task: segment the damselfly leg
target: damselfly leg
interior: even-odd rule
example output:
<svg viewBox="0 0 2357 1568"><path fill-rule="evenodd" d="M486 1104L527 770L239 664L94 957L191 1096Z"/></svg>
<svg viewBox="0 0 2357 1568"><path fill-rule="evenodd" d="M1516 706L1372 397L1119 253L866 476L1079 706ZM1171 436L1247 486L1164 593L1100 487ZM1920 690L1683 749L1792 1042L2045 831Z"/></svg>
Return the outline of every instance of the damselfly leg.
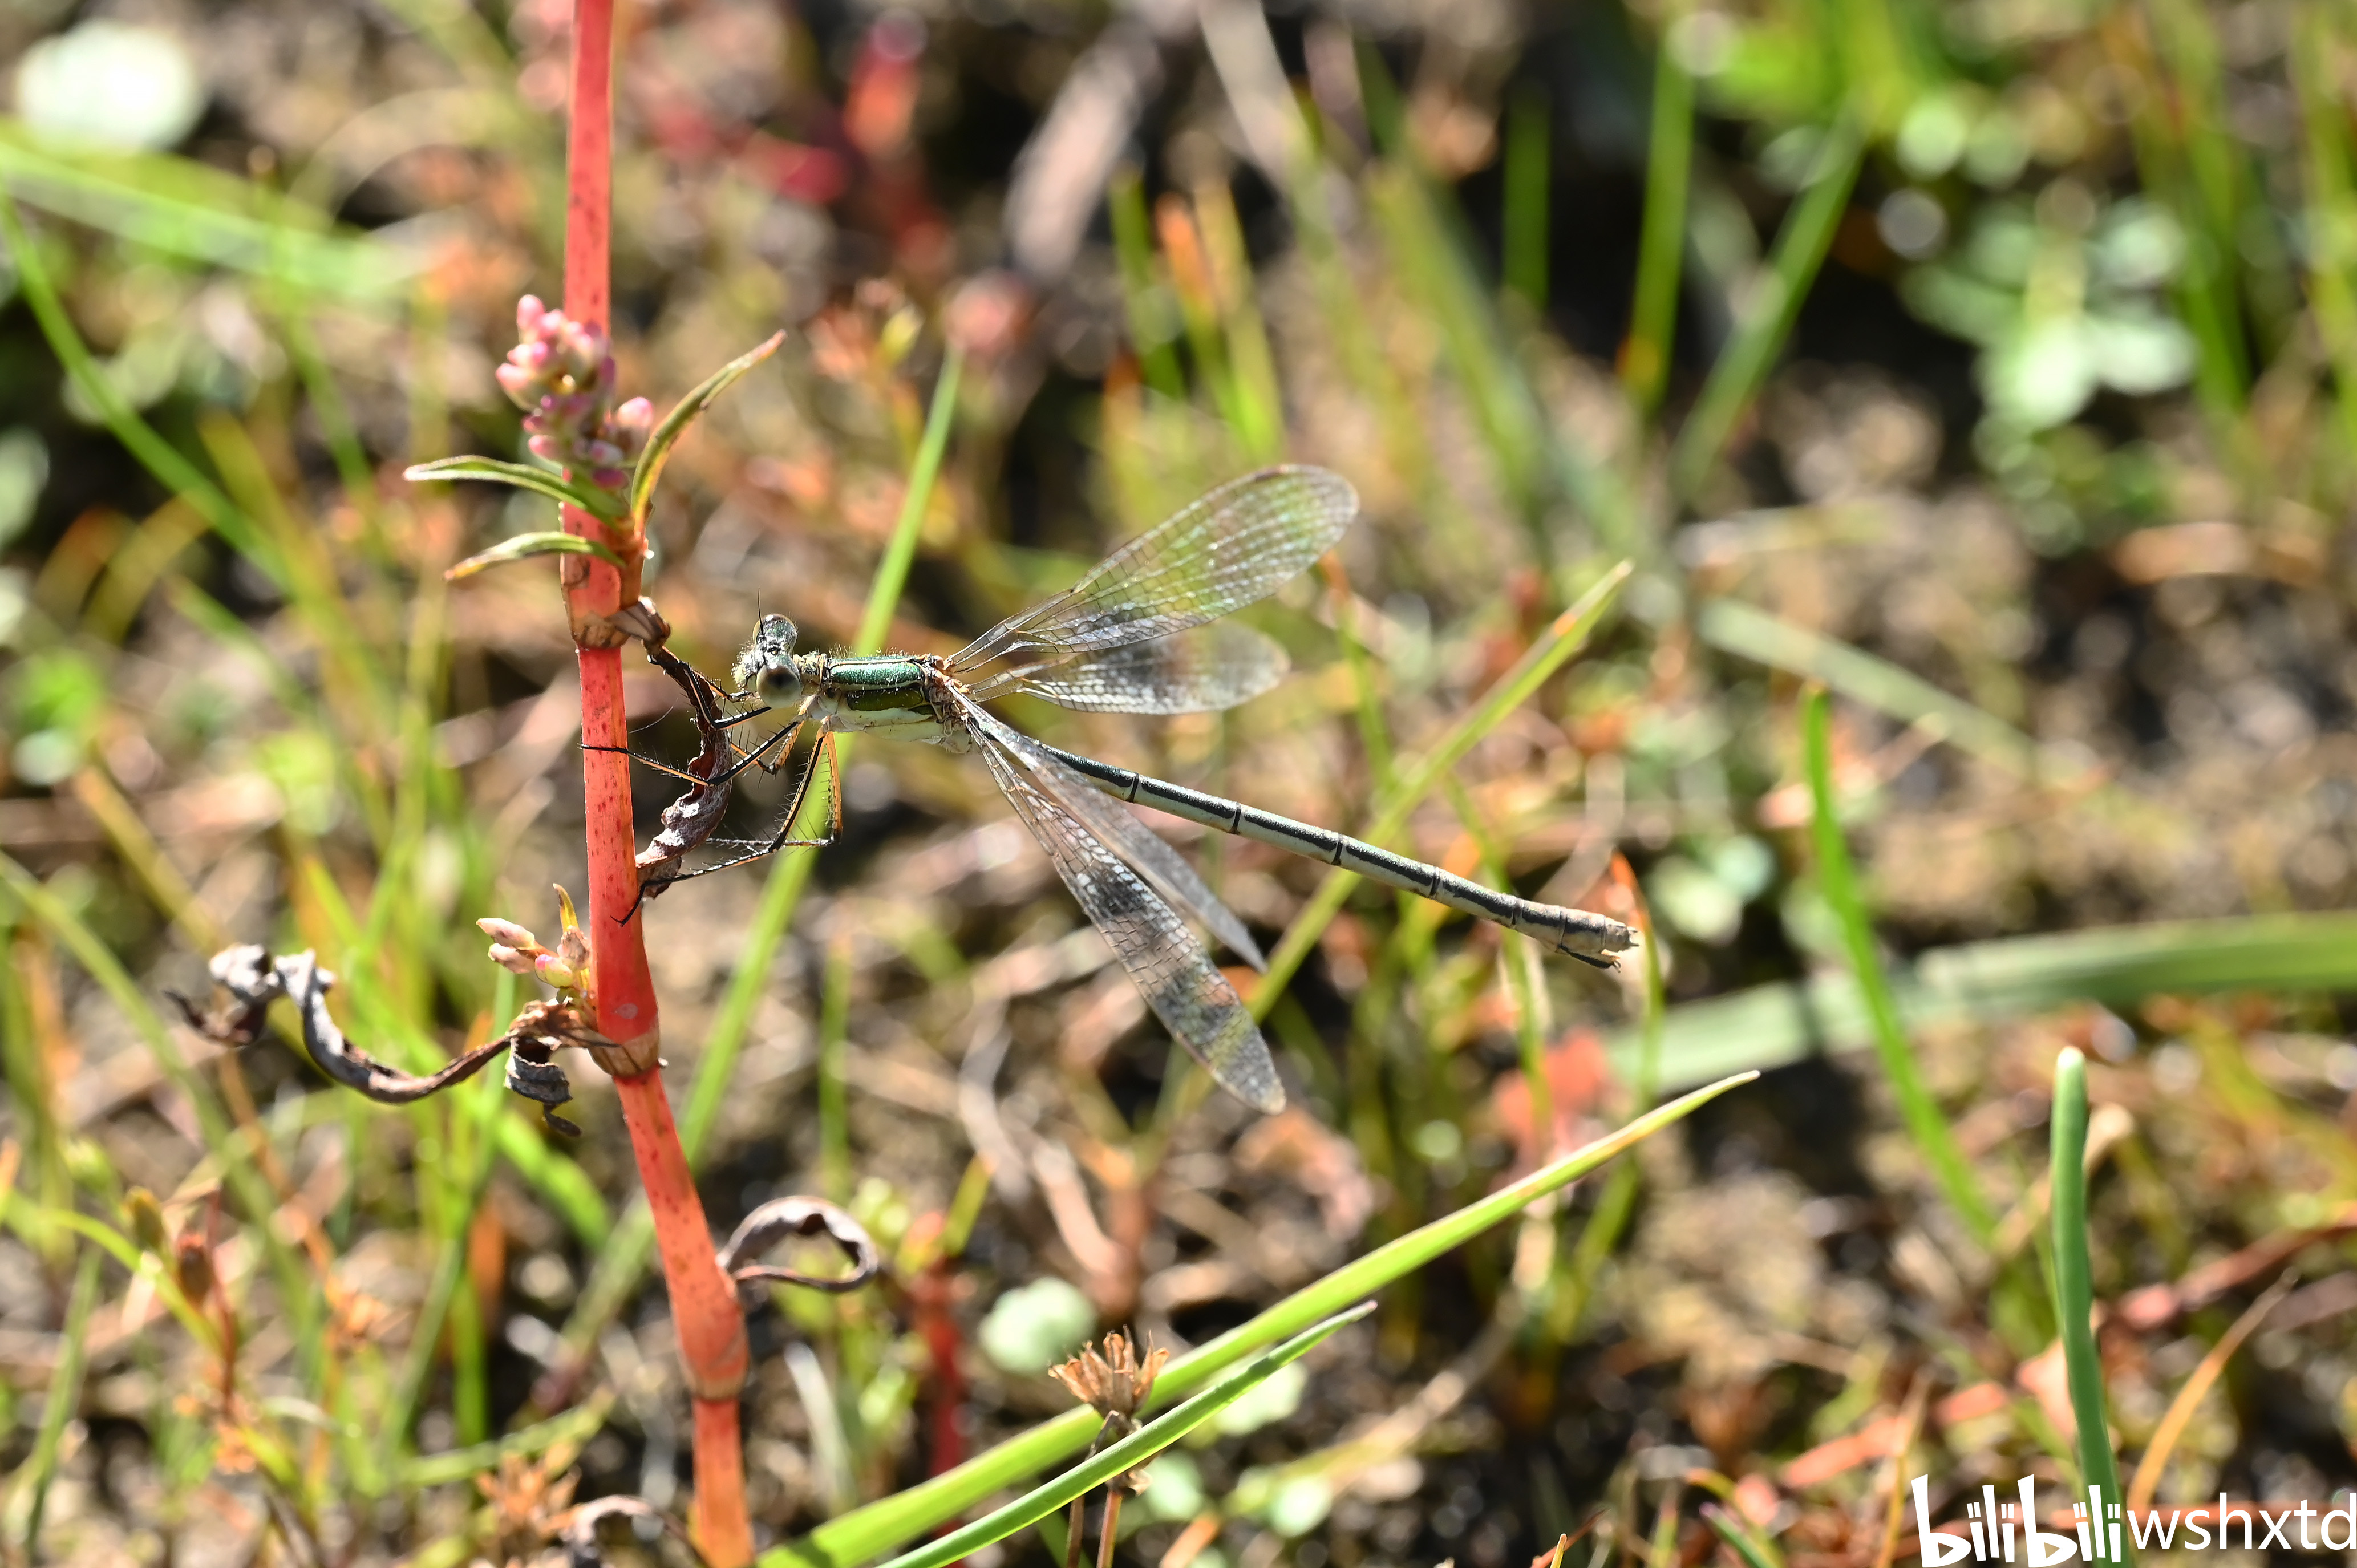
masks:
<svg viewBox="0 0 2357 1568"><path fill-rule="evenodd" d="M690 880L768 857L786 849L826 847L840 835L843 820L837 752L833 730L821 725L820 734L772 836L766 839L708 839L705 841L714 847L744 851L715 862L651 877L641 876L640 901L676 882ZM821 771L827 775L827 829L822 836L798 838L791 836ZM801 720L779 733L784 736L800 727Z"/></svg>

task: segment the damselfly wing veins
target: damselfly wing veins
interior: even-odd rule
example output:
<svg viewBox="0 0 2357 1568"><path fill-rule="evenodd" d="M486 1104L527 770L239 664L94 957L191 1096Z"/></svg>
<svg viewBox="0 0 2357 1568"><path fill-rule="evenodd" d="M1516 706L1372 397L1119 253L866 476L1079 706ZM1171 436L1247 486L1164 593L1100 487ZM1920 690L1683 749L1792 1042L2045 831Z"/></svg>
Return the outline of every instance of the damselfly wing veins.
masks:
<svg viewBox="0 0 2357 1568"><path fill-rule="evenodd" d="M1107 558L1071 589L1000 623L955 655L843 657L796 650L796 628L782 615L765 615L733 668L737 694L789 715L788 722L717 777L705 768L691 777L711 789L747 766L777 767L807 725L819 737L775 835L765 841L716 841L740 852L712 865L646 879L647 890L812 841L789 839L816 776L828 775L830 823L839 825L831 736L853 730L980 752L996 782L1169 1031L1233 1094L1265 1112L1286 1102L1269 1052L1251 1015L1182 917L1191 917L1257 969L1266 965L1248 931L1178 855L1110 796L1341 867L1530 936L1554 950L1601 967L1634 940L1627 926L1595 913L1534 903L1333 832L1059 749L1012 729L982 704L1014 691L1086 711L1164 714L1225 709L1270 689L1287 670L1284 651L1257 631L1210 623L1268 596L1329 550L1356 517L1356 495L1341 478L1312 467L1266 467L1219 488Z"/></svg>

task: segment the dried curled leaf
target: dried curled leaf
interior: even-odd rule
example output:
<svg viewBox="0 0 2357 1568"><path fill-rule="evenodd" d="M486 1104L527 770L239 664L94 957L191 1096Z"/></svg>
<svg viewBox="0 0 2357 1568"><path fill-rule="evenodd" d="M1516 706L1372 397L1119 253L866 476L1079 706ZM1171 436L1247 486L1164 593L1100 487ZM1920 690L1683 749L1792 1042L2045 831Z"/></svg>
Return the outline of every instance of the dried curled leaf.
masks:
<svg viewBox="0 0 2357 1568"><path fill-rule="evenodd" d="M554 1049L565 1046L597 1047L610 1044L572 1004L536 1001L522 1010L507 1034L465 1054L434 1073L416 1077L381 1064L350 1044L328 1010L326 997L336 980L309 951L272 959L264 947L247 944L222 950L210 964L216 992L206 1007L167 992L192 1029L222 1044L242 1048L261 1037L270 1004L282 994L296 1003L307 1052L333 1080L382 1104L410 1103L473 1076L501 1050L513 1049L507 1077L509 1088L542 1104L548 1125L576 1136L579 1130L553 1112L570 1099L569 1083L552 1059Z"/></svg>
<svg viewBox="0 0 2357 1568"><path fill-rule="evenodd" d="M716 1258L721 1271L737 1283L741 1295L748 1285L768 1282L788 1283L831 1293L845 1293L861 1287L881 1271L880 1251L860 1224L838 1207L815 1199L789 1197L762 1204L746 1217ZM834 1241L853 1265L851 1273L833 1278L809 1275L779 1266L747 1261L789 1236L814 1237L823 1235Z"/></svg>
<svg viewBox="0 0 2357 1568"><path fill-rule="evenodd" d="M609 1520L623 1519L653 1522L701 1564L707 1562L680 1522L643 1498L627 1495L610 1495L579 1505L568 1513L556 1535L565 1551L568 1568L605 1568L606 1558L597 1540L598 1526Z"/></svg>

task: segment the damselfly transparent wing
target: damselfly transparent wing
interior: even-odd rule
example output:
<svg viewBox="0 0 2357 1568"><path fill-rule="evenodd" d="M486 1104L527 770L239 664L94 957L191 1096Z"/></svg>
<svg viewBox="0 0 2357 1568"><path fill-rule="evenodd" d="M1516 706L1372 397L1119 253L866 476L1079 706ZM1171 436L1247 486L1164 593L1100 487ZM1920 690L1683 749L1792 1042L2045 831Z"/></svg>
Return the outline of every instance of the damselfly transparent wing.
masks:
<svg viewBox="0 0 2357 1568"><path fill-rule="evenodd" d="M1049 660L1000 670L971 688L975 697L985 701L1017 691L1075 710L1146 714L1168 714L1222 711L1273 689L1290 669L1286 650L1264 634L1240 624L1216 623L1163 639L1081 656Z"/></svg>
<svg viewBox="0 0 2357 1568"><path fill-rule="evenodd" d="M1105 559L1074 587L999 624L948 660L951 673L968 677L1004 655L1030 655L1039 662L1143 643L1208 623L1267 596L1331 548L1357 514L1356 493L1339 476L1313 467L1287 466L1262 469L1217 489Z"/></svg>
<svg viewBox="0 0 2357 1568"><path fill-rule="evenodd" d="M962 716L986 750L995 746L1017 759L1069 814L1138 874L1165 900L1196 919L1257 970L1265 970L1265 959L1243 924L1206 885L1180 855L1117 802L1101 792L1041 744L1006 725L962 697L954 697Z"/></svg>
<svg viewBox="0 0 2357 1568"><path fill-rule="evenodd" d="M1038 840L1088 918L1102 931L1155 1014L1176 1038L1222 1086L1259 1111L1273 1113L1283 1109L1286 1098L1266 1047L1249 1012L1181 918L1161 897L1043 787L1026 765L993 734L984 733L979 748L1007 800Z"/></svg>

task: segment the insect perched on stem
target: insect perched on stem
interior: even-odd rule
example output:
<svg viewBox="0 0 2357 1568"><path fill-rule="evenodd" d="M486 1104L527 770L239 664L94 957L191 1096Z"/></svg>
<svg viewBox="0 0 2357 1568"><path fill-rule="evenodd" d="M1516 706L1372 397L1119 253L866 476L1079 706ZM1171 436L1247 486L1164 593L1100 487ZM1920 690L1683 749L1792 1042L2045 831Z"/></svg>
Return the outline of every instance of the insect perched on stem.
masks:
<svg viewBox="0 0 2357 1568"><path fill-rule="evenodd" d="M789 838L820 769L835 778L834 735L857 730L981 753L1000 788L1170 1031L1229 1091L1265 1112L1286 1102L1270 1055L1251 1014L1179 916L1190 915L1257 969L1266 965L1250 933L1178 855L1107 794L1351 871L1534 938L1555 951L1602 967L1634 940L1630 929L1601 915L1526 900L1342 834L1059 749L1009 728L981 704L1016 691L1082 711L1164 714L1226 709L1270 689L1286 671L1284 651L1256 631L1208 624L1267 596L1329 551L1356 517L1357 499L1348 483L1322 468L1270 467L1220 487L1109 557L1071 589L1002 622L955 655L841 657L796 650L796 627L782 615L765 615L732 670L737 693L791 715L786 724L726 769L690 776L716 788L742 768L788 755L804 725L818 730L812 757L771 839L730 843L739 853L709 865L649 879L648 890L796 846L829 841L840 826L840 795L829 782L828 832L817 841Z"/></svg>
<svg viewBox="0 0 2357 1568"><path fill-rule="evenodd" d="M670 628L648 600L611 619L644 643L648 659L680 686L700 736L697 755L682 768L638 757L639 761L687 782L690 787L662 810L657 832L634 860L640 877L638 896L619 919L626 923L644 902L680 877L649 875L678 861L707 841L726 813L734 776L760 757L748 759L726 732L768 712L759 708L728 714L722 705L736 699L666 648ZM584 744L585 751L619 751L636 757L626 748Z"/></svg>

